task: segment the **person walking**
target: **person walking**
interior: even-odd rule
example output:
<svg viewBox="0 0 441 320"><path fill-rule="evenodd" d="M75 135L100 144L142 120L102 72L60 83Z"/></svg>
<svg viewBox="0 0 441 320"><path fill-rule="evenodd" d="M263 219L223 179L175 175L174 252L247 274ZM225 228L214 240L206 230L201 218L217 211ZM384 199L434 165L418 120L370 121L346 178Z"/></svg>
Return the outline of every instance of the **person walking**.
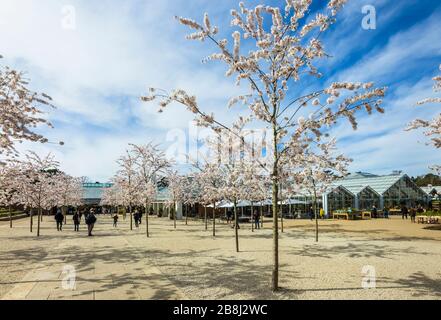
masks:
<svg viewBox="0 0 441 320"><path fill-rule="evenodd" d="M119 217L117 212L115 215L114 213L113 220L113 227L116 228L117 228L118 221Z"/></svg>
<svg viewBox="0 0 441 320"><path fill-rule="evenodd" d="M411 220L412 223L416 223L416 217L417 211L413 206L410 210L410 214Z"/></svg>
<svg viewBox="0 0 441 320"><path fill-rule="evenodd" d="M231 224L230 223L232 219L232 214L231 210L228 210L227 213L227 224Z"/></svg>
<svg viewBox="0 0 441 320"><path fill-rule="evenodd" d="M138 228L139 226L139 214L138 210L135 210L135 212L133 216L134 221L135 223L135 227Z"/></svg>
<svg viewBox="0 0 441 320"><path fill-rule="evenodd" d="M95 222L96 224L97 219L96 217L93 209L91 209L89 214L87 216L85 220L88 227L88 235L89 237L93 236L92 233L94 226Z"/></svg>
<svg viewBox="0 0 441 320"><path fill-rule="evenodd" d="M256 211L258 210L255 210L253 216L255 225L255 229L260 229L260 214Z"/></svg>
<svg viewBox="0 0 441 320"><path fill-rule="evenodd" d="M142 220L143 214L141 210L139 212L138 220L138 224L141 225L142 224Z"/></svg>
<svg viewBox="0 0 441 320"><path fill-rule="evenodd" d="M62 231L62 227L64 219L64 217L61 211L61 209L57 209L57 213L56 213L54 218L56 222L57 226L57 231Z"/></svg>
<svg viewBox="0 0 441 320"><path fill-rule="evenodd" d="M311 221L313 221L315 217L313 206L311 206L309 212L309 216Z"/></svg>
<svg viewBox="0 0 441 320"><path fill-rule="evenodd" d="M389 219L389 209L390 208L386 207L384 209L384 217L385 219Z"/></svg>
<svg viewBox="0 0 441 320"><path fill-rule="evenodd" d="M81 221L80 215L78 211L74 213L73 217L74 227L74 231L79 232L80 221Z"/></svg>
<svg viewBox="0 0 441 320"><path fill-rule="evenodd" d="M375 204L374 204L371 211L371 214L374 219L377 219L378 217L378 211Z"/></svg>
<svg viewBox="0 0 441 320"><path fill-rule="evenodd" d="M325 217L325 212L323 208L320 208L320 218L323 220Z"/></svg>
<svg viewBox="0 0 441 320"><path fill-rule="evenodd" d="M406 205L403 205L401 209L402 217L403 221L405 218L407 221L408 217L408 213L409 213L408 209Z"/></svg>

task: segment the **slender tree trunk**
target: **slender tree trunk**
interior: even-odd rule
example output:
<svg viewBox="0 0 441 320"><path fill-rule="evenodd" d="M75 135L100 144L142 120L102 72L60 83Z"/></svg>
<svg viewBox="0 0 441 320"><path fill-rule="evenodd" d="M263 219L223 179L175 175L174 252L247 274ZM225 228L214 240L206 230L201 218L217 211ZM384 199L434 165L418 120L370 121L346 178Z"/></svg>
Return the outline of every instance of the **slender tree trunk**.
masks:
<svg viewBox="0 0 441 320"><path fill-rule="evenodd" d="M205 229L207 232L208 228L208 219L207 212L207 208L204 204L205 218Z"/></svg>
<svg viewBox="0 0 441 320"><path fill-rule="evenodd" d="M173 207L172 209L174 221L174 229L177 229L177 216L176 207L176 203L173 203Z"/></svg>
<svg viewBox="0 0 441 320"><path fill-rule="evenodd" d="M10 204L9 206L9 216L10 228L12 228L13 227L12 222L12 212Z"/></svg>
<svg viewBox="0 0 441 320"><path fill-rule="evenodd" d="M254 216L254 206L252 201L251 203L251 219L250 219L252 226L252 232L254 232L255 217Z"/></svg>
<svg viewBox="0 0 441 320"><path fill-rule="evenodd" d="M234 200L234 221L235 227L234 225L235 233L236 251L238 254L239 250L239 240L238 229L239 225L237 211L237 202L238 201Z"/></svg>
<svg viewBox="0 0 441 320"><path fill-rule="evenodd" d="M186 204L183 205L183 206L185 214L185 224L188 225L188 209Z"/></svg>
<svg viewBox="0 0 441 320"><path fill-rule="evenodd" d="M259 221L260 219L261 228L263 228L263 221L264 217L263 212L263 204L260 208L260 217Z"/></svg>
<svg viewBox="0 0 441 320"><path fill-rule="evenodd" d="M41 207L39 207L38 212L38 217L37 232L37 237L41 236L40 235L40 227L42 214L42 210Z"/></svg>
<svg viewBox="0 0 441 320"><path fill-rule="evenodd" d="M316 242L320 241L319 240L319 229L318 222L317 205L317 193L315 189L314 190L314 204L315 222L315 229Z"/></svg>
<svg viewBox="0 0 441 320"><path fill-rule="evenodd" d="M32 234L33 230L33 209L30 209L30 231Z"/></svg>
<svg viewBox="0 0 441 320"><path fill-rule="evenodd" d="M278 197L279 193L278 176L278 156L277 133L277 128L275 124L273 126L273 144L274 160L272 176L272 187L273 209L273 258L272 283L272 290L276 292L279 288L278 284L279 280L279 259L278 242L279 238L278 225Z"/></svg>
<svg viewBox="0 0 441 320"><path fill-rule="evenodd" d="M132 209L131 205L129 205L129 209L130 221L130 230L133 230L133 224L132 213Z"/></svg>
<svg viewBox="0 0 441 320"><path fill-rule="evenodd" d="M216 235L216 203L214 203L213 206L213 237L217 236Z"/></svg>
<svg viewBox="0 0 441 320"><path fill-rule="evenodd" d="M148 239L149 237L149 207L147 201L145 206L146 210L146 235Z"/></svg>
<svg viewBox="0 0 441 320"><path fill-rule="evenodd" d="M68 209L64 206L63 205L62 209L64 213L64 224L67 224L67 210L65 209Z"/></svg>

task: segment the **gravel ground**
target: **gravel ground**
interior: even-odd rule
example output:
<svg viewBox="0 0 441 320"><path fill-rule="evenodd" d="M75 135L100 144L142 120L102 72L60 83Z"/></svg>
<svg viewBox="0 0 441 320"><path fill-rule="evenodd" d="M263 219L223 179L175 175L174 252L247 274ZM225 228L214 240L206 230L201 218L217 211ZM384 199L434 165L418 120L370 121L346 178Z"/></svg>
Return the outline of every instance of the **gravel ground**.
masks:
<svg viewBox="0 0 441 320"><path fill-rule="evenodd" d="M152 218L150 222L151 238L146 239L144 223L139 230L129 231L127 222L121 221L118 230L111 230L109 218L100 217L96 229L94 241L109 241L109 237L130 243L130 248L113 250L112 254L122 261L145 262L161 270L162 276L168 279L189 299L441 299L441 230L430 230L421 225L413 224L395 217L390 220L350 221L320 221L320 243L314 243L314 223L306 220L285 221L285 231L280 237L280 291L274 295L269 289L272 258L272 234L270 221L265 222L265 228L253 233L248 225L243 225L240 231L240 253L235 253L234 230L224 224L219 224L216 238L212 237L211 230L205 231L201 221L190 221L188 226L180 221L177 229L173 230L173 222L166 219ZM41 239L29 234L28 219L15 222L14 230L9 229L7 223L0 223L0 297L47 256L60 241L68 239L72 241L85 237L85 233L76 234L69 230L57 234L52 219L44 219ZM362 289L362 270L365 265L375 267L376 289ZM91 266L101 261L90 261ZM101 259L98 251L95 259ZM100 233L107 235L100 238Z"/></svg>

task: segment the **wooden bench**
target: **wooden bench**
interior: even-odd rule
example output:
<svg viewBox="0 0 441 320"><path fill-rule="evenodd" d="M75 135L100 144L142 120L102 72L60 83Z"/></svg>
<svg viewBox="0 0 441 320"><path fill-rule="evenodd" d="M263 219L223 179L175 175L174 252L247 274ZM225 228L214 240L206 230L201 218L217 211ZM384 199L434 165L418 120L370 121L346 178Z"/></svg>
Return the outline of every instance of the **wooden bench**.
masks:
<svg viewBox="0 0 441 320"><path fill-rule="evenodd" d="M338 220L339 219L343 217L344 218L347 220L349 220L349 214L347 213L333 213L333 219L336 219L336 216Z"/></svg>
<svg viewBox="0 0 441 320"><path fill-rule="evenodd" d="M370 212L365 211L367 212L362 212L362 217L363 221L365 219L372 219L372 213Z"/></svg>

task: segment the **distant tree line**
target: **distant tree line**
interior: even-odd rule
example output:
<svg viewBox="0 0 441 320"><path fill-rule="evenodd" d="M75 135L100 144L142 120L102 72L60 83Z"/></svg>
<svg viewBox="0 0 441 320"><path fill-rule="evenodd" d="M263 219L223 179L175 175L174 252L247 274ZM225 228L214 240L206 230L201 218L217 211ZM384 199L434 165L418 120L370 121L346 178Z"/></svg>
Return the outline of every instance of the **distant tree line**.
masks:
<svg viewBox="0 0 441 320"><path fill-rule="evenodd" d="M428 174L416 177L412 177L412 180L420 187L424 187L429 185L436 186L441 186L441 176L431 173Z"/></svg>

